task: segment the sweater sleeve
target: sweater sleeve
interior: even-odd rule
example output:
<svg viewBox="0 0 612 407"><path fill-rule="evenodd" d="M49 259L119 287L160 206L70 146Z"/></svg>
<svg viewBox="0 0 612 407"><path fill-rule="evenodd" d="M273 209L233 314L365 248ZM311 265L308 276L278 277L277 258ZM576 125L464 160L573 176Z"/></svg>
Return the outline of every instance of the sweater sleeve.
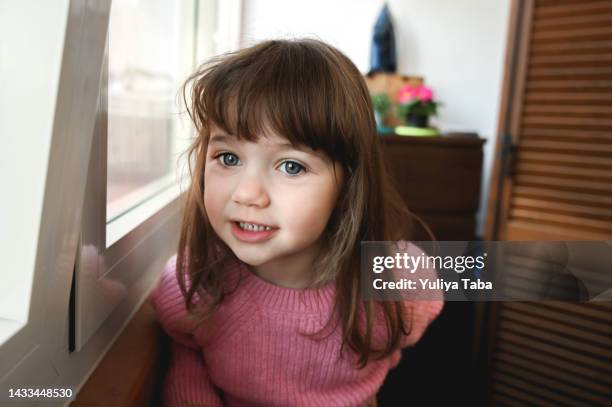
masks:
<svg viewBox="0 0 612 407"><path fill-rule="evenodd" d="M158 319L163 329L171 337L171 355L170 364L164 383L164 398L166 406L176 406L203 405L209 407L223 406L221 400L216 392L207 372L201 350L193 335L198 323L188 312L176 276L176 255L167 262L158 284L150 294L150 301L157 313Z"/></svg>

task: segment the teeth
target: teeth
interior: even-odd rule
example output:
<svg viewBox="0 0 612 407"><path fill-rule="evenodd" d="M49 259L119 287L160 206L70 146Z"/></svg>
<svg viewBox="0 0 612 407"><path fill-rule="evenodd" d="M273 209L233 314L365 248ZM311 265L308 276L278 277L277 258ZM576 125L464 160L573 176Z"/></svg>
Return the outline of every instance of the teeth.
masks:
<svg viewBox="0 0 612 407"><path fill-rule="evenodd" d="M245 222L239 222L240 228L250 231L259 232L267 230L271 230L271 228L267 226L265 226L257 225Z"/></svg>

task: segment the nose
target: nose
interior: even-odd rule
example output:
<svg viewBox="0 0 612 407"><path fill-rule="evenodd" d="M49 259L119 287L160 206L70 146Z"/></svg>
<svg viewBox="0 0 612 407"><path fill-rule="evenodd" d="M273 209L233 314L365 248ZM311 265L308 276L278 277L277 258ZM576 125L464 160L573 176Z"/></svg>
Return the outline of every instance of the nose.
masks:
<svg viewBox="0 0 612 407"><path fill-rule="evenodd" d="M257 174L251 174L249 175L245 174L240 180L233 191L232 200L237 204L246 206L267 207L270 203L270 199L262 178Z"/></svg>

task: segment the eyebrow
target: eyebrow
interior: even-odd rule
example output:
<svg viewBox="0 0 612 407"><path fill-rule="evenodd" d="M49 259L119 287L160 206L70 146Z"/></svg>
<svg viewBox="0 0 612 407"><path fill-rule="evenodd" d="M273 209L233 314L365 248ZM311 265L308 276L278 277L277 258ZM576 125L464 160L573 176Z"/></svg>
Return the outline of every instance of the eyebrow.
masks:
<svg viewBox="0 0 612 407"><path fill-rule="evenodd" d="M236 136L222 133L216 133L210 136L209 144L215 142L223 143L224 142L230 144L236 143L237 139ZM279 148L288 148L293 149L307 153L312 153L307 147L302 147L298 145L297 146L289 142L284 142L282 143L275 143L272 147Z"/></svg>
<svg viewBox="0 0 612 407"><path fill-rule="evenodd" d="M218 142L234 143L236 141L236 137L235 136L231 136L227 134L220 133L216 133L211 136L209 143Z"/></svg>

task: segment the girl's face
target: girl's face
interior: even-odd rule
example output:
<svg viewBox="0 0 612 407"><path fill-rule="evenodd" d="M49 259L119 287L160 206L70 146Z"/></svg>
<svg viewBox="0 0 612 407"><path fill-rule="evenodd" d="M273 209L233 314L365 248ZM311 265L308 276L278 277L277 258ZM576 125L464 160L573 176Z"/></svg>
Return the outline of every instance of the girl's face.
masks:
<svg viewBox="0 0 612 407"><path fill-rule="evenodd" d="M342 182L342 169L323 154L307 148L297 149L285 139L275 134L267 134L254 142L240 140L212 125L206 160L204 180L205 184L204 201L208 218L214 231L232 250L239 259L252 266L264 266L276 260L282 260L283 264L290 265L293 260L303 262L306 253L316 256L318 245L336 203Z"/></svg>

